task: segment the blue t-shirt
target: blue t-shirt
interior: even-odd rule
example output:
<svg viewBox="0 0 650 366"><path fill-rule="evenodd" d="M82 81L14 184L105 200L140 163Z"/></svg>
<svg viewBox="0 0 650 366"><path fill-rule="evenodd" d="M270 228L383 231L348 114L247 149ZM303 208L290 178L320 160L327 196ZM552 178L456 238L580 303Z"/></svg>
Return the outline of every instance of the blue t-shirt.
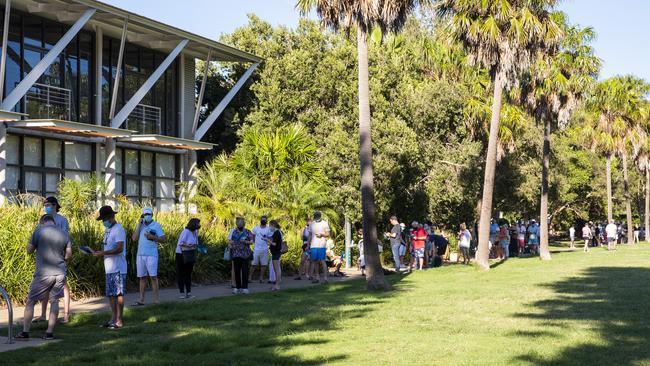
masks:
<svg viewBox="0 0 650 366"><path fill-rule="evenodd" d="M153 221L148 224L142 224L139 237L138 243L138 247L137 256L149 256L158 257L158 243L145 237L145 233L155 232L155 235L159 237L164 235L161 225L157 221Z"/></svg>

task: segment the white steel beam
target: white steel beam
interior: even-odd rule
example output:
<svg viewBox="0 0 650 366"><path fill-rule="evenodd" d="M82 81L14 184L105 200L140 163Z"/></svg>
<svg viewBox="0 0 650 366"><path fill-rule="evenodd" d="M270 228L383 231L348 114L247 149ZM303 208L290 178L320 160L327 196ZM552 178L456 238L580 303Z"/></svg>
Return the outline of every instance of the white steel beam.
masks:
<svg viewBox="0 0 650 366"><path fill-rule="evenodd" d="M96 9L90 9L85 12L46 55L27 75L14 89L0 105L0 109L7 110L12 110L25 94L42 75L63 50L72 40L95 13Z"/></svg>
<svg viewBox="0 0 650 366"><path fill-rule="evenodd" d="M176 47L171 52L160 65L145 82L133 96L111 121L111 126L114 128L119 128L133 110L140 102L154 85L184 48L188 44L189 40L185 39L180 41Z"/></svg>
<svg viewBox="0 0 650 366"><path fill-rule="evenodd" d="M125 46L127 34L128 24L128 18L125 18L123 26L118 57L116 74L115 79L113 85L111 101L109 112L109 119L113 119L116 107L118 91L119 87L119 83L121 76L123 57Z"/></svg>
<svg viewBox="0 0 650 366"><path fill-rule="evenodd" d="M202 139L202 138L219 116L225 109L230 102L245 83L255 70L259 64L255 63L246 71L233 87L226 95L201 125L195 133L193 138L198 141Z"/></svg>
<svg viewBox="0 0 650 366"><path fill-rule="evenodd" d="M205 88L207 81L209 69L209 65L211 56L212 49L210 47L205 63L204 72L196 105L195 114L192 127L192 135L195 134L198 127L198 123L200 115L200 109L202 105L204 94Z"/></svg>
<svg viewBox="0 0 650 366"><path fill-rule="evenodd" d="M2 47L2 52L0 58L0 103L4 96L4 83L6 68L6 64L8 41L9 26L10 20L11 0L6 0L5 7L3 28Z"/></svg>

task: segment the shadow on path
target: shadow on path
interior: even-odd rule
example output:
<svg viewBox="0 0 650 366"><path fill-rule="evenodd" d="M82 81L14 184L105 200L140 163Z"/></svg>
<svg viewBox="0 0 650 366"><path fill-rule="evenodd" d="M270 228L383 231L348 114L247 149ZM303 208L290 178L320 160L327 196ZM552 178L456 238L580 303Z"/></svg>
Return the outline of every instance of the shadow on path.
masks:
<svg viewBox="0 0 650 366"><path fill-rule="evenodd" d="M328 285L299 289L190 302L168 303L134 310L128 309L125 316L125 327L118 331L105 330L98 327L106 318L107 313L79 315L72 324L57 327L56 332L61 341L38 349L38 351L22 350L4 353L0 362L24 366L41 364L45 360L55 360L62 364L125 365L295 365L317 365L346 360L345 352L319 354L317 345L328 342L332 335L323 333L337 330L345 319L364 317L390 297L396 295L396 291L385 293L367 293L364 281L352 280ZM396 283L406 276L388 276L389 282ZM36 328L32 335L40 336L42 328ZM293 353L295 347L301 348Z"/></svg>
<svg viewBox="0 0 650 366"><path fill-rule="evenodd" d="M542 285L556 292L556 298L537 301L529 305L534 309L542 309L542 314L517 314L518 317L538 320L557 334L571 334L578 326L582 332L588 332L594 334L586 339L566 339L566 346L560 348L551 359L532 354L516 356L516 360L529 362L535 365L635 365L641 363L650 363L650 292L647 288L650 284L650 269L641 267L594 267L586 270L582 277L564 279L558 282ZM546 329L542 335L537 332L528 332L517 335L530 338L533 343L536 336L549 336Z"/></svg>

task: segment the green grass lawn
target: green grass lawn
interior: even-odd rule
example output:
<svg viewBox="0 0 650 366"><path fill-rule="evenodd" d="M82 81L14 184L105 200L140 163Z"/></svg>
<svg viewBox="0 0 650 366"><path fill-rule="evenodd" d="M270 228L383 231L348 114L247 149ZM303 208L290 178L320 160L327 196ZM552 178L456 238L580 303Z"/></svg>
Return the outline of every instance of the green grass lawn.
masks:
<svg viewBox="0 0 650 366"><path fill-rule="evenodd" d="M536 258L512 259L500 264L487 273L457 265L406 275L390 275L396 291L384 294L367 293L361 280L307 289L224 298L188 303L175 303L126 311L125 328L116 332L97 328L107 314L77 316L72 324L57 327L57 335L62 341L39 348L0 354L0 365L82 364L105 365L303 365L335 364L358 365L551 365L565 364L588 365L650 365L650 244L609 251L598 248L589 253L560 251L553 254L553 261L543 263Z"/></svg>

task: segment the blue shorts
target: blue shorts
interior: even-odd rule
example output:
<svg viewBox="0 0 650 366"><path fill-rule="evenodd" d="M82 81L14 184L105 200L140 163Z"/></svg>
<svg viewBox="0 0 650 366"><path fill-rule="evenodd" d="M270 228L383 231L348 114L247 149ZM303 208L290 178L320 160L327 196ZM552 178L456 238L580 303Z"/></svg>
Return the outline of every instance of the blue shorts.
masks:
<svg viewBox="0 0 650 366"><path fill-rule="evenodd" d="M280 260L281 258L282 253L271 253L271 260Z"/></svg>
<svg viewBox="0 0 650 366"><path fill-rule="evenodd" d="M326 260L326 248L311 248L310 251L310 259L313 261L322 261Z"/></svg>
<svg viewBox="0 0 650 366"><path fill-rule="evenodd" d="M421 249L414 249L412 253L413 253L414 258L424 258L424 254L425 250L424 248L419 248Z"/></svg>
<svg viewBox="0 0 650 366"><path fill-rule="evenodd" d="M107 297L113 297L126 294L126 281L127 275L119 272L111 273L105 275L106 283L106 289L105 289Z"/></svg>

